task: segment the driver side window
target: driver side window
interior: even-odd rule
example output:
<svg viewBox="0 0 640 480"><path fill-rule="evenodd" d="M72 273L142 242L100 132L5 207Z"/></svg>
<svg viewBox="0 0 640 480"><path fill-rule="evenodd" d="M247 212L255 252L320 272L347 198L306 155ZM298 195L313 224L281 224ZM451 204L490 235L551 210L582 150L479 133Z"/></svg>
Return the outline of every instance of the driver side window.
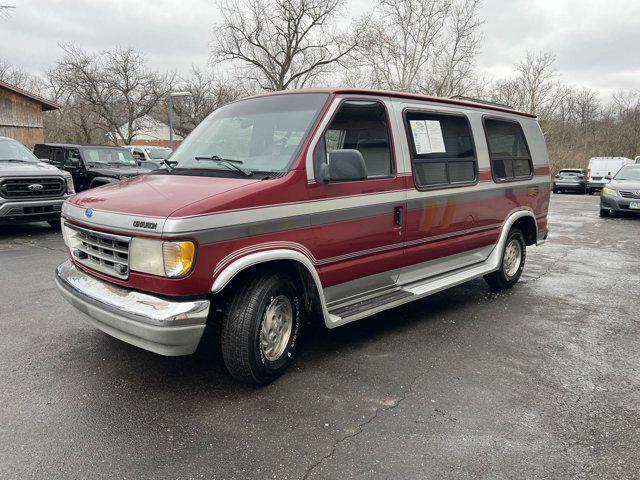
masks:
<svg viewBox="0 0 640 480"><path fill-rule="evenodd" d="M385 108L379 101L357 100L350 100L343 103L327 129L316 150L315 161L317 173L321 164L328 164L330 153L337 150L358 150L364 159L367 179L386 178L393 176L393 161L387 113Z"/></svg>

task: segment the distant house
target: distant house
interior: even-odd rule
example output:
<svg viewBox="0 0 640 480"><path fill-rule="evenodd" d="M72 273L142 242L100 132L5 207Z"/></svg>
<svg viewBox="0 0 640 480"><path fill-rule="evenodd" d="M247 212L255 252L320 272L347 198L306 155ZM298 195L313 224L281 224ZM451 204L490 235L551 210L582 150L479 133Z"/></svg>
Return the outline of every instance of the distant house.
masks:
<svg viewBox="0 0 640 480"><path fill-rule="evenodd" d="M29 146L44 142L43 117L43 112L60 109L58 104L10 84L0 81L0 135L15 139Z"/></svg>
<svg viewBox="0 0 640 480"><path fill-rule="evenodd" d="M169 126L166 124L148 115L134 121L133 125L137 132L131 142L132 145L143 145L169 147ZM174 146L176 146L183 140L183 136L177 135L174 131ZM127 124L120 127L124 133L127 129ZM112 138L117 138L114 134ZM117 143L122 144L119 140Z"/></svg>

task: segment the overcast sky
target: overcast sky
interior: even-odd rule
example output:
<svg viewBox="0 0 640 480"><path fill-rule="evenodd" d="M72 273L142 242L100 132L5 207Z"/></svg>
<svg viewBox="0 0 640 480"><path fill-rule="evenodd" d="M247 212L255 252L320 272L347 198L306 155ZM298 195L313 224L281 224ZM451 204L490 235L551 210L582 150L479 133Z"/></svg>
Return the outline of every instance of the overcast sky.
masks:
<svg viewBox="0 0 640 480"><path fill-rule="evenodd" d="M208 59L208 44L213 34L212 27L219 18L214 0L1 0L0 4L16 5L8 16L0 17L0 55L16 65L37 73L46 70L61 53L58 43L74 42L88 49L106 49L118 44L131 45L146 53L153 66L183 72L193 64L205 64ZM484 39L478 67L492 79L510 75L512 65L523 57L527 49L552 52L557 58L557 67L563 81L597 89L605 98L613 91L623 89L640 89L640 0L484 0L481 13L486 22L483 27ZM372 2L367 0L349 0L349 15L356 17L366 10Z"/></svg>

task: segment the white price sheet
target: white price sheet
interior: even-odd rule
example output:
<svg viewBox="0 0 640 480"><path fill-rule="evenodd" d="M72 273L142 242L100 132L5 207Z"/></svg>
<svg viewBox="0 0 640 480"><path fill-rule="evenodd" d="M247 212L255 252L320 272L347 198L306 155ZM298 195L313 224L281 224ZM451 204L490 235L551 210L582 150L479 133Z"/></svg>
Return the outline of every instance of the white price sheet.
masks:
<svg viewBox="0 0 640 480"><path fill-rule="evenodd" d="M410 124L417 155L420 155L434 153L445 153L446 149L443 137L442 129L439 121L435 120L411 120Z"/></svg>

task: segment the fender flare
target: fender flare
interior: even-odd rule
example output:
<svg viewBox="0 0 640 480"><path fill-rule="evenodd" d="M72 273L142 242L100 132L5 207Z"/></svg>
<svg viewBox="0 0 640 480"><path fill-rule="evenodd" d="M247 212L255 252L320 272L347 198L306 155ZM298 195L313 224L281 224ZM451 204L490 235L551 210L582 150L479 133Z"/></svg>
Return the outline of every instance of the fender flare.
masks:
<svg viewBox="0 0 640 480"><path fill-rule="evenodd" d="M100 182L100 185L96 185L98 186L107 185L105 184L113 183L118 181L118 179L110 177L96 177L91 180L89 189L90 188L94 188L96 187L95 183Z"/></svg>
<svg viewBox="0 0 640 480"><path fill-rule="evenodd" d="M210 291L214 294L219 293L237 275L248 267L262 263L280 260L286 260L295 261L306 269L311 276L315 284L317 290L323 316L326 324L329 325L332 316L328 311L320 278L318 273L310 259L306 256L298 251L287 249L275 249L273 250L267 250L249 254L234 261L225 267L217 276L213 283Z"/></svg>
<svg viewBox="0 0 640 480"><path fill-rule="evenodd" d="M530 217L533 219L536 226L536 234L537 232L537 220L532 210L526 208L522 208L511 212L503 224L500 237L495 247L487 260L491 267L491 271L496 271L500 267L501 257L506 243L507 237L513 225L519 218Z"/></svg>

